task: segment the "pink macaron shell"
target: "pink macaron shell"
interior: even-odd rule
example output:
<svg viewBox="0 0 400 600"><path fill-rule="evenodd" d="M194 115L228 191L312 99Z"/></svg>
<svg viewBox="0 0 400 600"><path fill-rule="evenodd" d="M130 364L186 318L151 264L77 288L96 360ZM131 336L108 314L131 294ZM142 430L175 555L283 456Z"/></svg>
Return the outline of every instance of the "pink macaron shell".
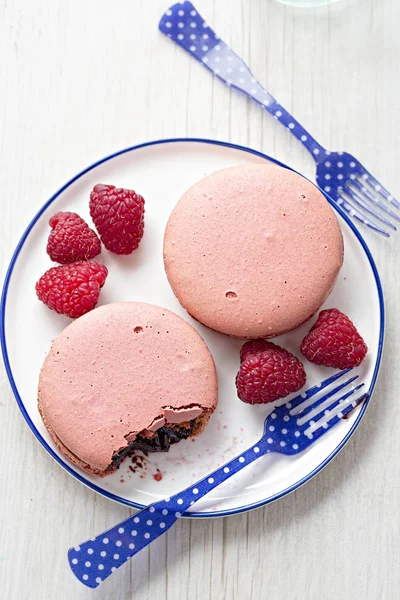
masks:
<svg viewBox="0 0 400 600"><path fill-rule="evenodd" d="M83 462L99 470L107 469L113 455L134 439L137 433L147 430L154 431L166 423L181 423L195 418L204 411L213 411L217 402L217 378L212 356L199 334L185 321L167 309L145 303L123 302L101 306L75 321L64 330L54 342L42 368L39 389L42 409L51 428L64 445Z"/></svg>
<svg viewBox="0 0 400 600"><path fill-rule="evenodd" d="M221 170L206 177L190 188L178 202L169 219L164 237L164 260L167 276L177 298L190 314L208 327L229 335L248 338L271 337L291 330L310 318L324 302L332 289L343 261L343 239L337 219L331 207L319 189L306 179L288 169L266 164L262 165L244 165Z"/></svg>

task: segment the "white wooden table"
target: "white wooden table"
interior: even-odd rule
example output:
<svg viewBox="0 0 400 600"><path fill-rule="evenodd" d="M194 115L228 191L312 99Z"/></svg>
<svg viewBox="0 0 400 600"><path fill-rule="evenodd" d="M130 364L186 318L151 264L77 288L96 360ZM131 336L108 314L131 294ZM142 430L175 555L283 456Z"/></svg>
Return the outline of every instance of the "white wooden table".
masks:
<svg viewBox="0 0 400 600"><path fill-rule="evenodd" d="M398 357L400 326L398 314L400 233L389 242L365 232L383 278L388 323L384 361L376 393L363 422L347 446L326 469L300 490L272 505L241 516L212 520L184 520L94 592L83 587L71 574L65 558L70 544L94 535L129 515L130 510L95 494L70 477L44 451L29 430L16 405L3 368L1 372L0 417L0 598L4 600L109 599L162 600L290 600L394 600L399 598L400 492L400 370ZM219 82L157 31L158 20L168 0L19 0L0 0L0 76L1 96L0 127L0 254L2 274L27 222L50 195L73 174L99 157L142 141L173 136L212 137L254 147L286 162L312 178L313 162L291 136L254 103ZM200 12L250 65L256 76L325 146L352 151L399 199L400 120L398 115L400 3L396 0L345 0L329 8L294 10L267 0L196 0Z"/></svg>

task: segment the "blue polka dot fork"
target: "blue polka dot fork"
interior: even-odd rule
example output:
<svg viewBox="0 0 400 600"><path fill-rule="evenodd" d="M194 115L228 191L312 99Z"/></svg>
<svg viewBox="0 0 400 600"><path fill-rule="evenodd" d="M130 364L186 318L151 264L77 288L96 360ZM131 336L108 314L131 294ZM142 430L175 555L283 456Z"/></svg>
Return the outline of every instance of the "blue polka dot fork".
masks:
<svg viewBox="0 0 400 600"><path fill-rule="evenodd" d="M265 419L263 436L257 443L195 484L169 498L154 503L98 536L68 550L68 560L74 574L82 583L91 588L96 588L125 562L172 527L179 517L201 498L232 476L260 457L272 452L289 455L294 455L303 451L344 418L367 397L357 392L363 387L363 383L355 385L358 375L345 376L350 369L335 374L321 383L298 395L277 408Z"/></svg>
<svg viewBox="0 0 400 600"><path fill-rule="evenodd" d="M288 129L305 147L312 155L317 164L316 180L319 186L323 190L352 217L374 231L389 238L389 230L396 231L395 222L400 222L400 204L362 165L357 159L345 152L330 152L324 149L256 80L243 60L237 55L222 41L202 18L191 2L183 1L176 4L166 11L159 24L159 30L188 52L225 83L244 92L258 103Z"/></svg>

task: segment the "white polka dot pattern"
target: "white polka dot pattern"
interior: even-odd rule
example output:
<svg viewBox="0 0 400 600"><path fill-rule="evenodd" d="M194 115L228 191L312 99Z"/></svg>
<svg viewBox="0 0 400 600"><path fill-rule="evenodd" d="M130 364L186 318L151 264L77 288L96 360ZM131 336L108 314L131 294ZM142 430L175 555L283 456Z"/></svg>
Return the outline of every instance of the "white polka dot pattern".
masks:
<svg viewBox="0 0 400 600"><path fill-rule="evenodd" d="M260 85L242 59L235 53L219 38L189 1L185 1L172 6L161 19L159 25L160 31L187 51L213 73L229 85L242 91L250 96L284 125L311 151L317 154L325 151L282 106Z"/></svg>
<svg viewBox="0 0 400 600"><path fill-rule="evenodd" d="M353 156L344 152L330 152L328 160L319 161L317 165L317 184L332 198L352 217L377 232L387 236L387 229L395 229L394 222L399 221L399 217L394 209L400 209L400 204L385 190L375 180Z"/></svg>
<svg viewBox="0 0 400 600"><path fill-rule="evenodd" d="M71 569L79 580L89 587L94 588L98 586L120 566L150 543L168 530L197 500L260 457L270 452L277 452L285 454L295 454L305 449L329 429L340 421L342 417L360 402L360 398L352 402L348 399L364 385L352 386L348 392L337 399L338 392L351 385L357 379L357 375L351 377L343 383L331 385L349 371L342 371L294 398L284 405L274 409L273 413L266 418L263 437L253 446L203 479L177 494L147 507L103 534L69 550L68 558ZM328 413L325 402L331 398L336 398L329 407ZM309 405L309 399L318 394L318 398ZM330 389L321 396L320 392L329 386ZM312 416L313 420L307 419L307 415ZM323 410L318 408L323 405Z"/></svg>
<svg viewBox="0 0 400 600"><path fill-rule="evenodd" d="M226 84L244 92L258 103L291 132L307 149L311 153L317 164L317 181L322 190L352 217L378 233L388 236L387 229L397 229L393 223L400 220L400 216L391 208L400 209L400 203L391 196L368 172L353 156L345 153L327 151L259 84L241 58L234 53L216 34L203 19L190 1L183 1L171 7L162 17L159 24L160 31L183 48Z"/></svg>

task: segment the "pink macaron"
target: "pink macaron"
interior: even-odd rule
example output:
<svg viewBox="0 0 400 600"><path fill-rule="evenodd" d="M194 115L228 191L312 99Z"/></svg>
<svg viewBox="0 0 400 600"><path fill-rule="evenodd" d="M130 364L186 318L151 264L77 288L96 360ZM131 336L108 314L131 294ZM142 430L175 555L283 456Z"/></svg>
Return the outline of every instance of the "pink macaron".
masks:
<svg viewBox="0 0 400 600"><path fill-rule="evenodd" d="M200 433L208 421L217 403L217 378L213 359L205 343L191 325L167 309L145 303L123 302L99 307L70 324L55 340L44 362L40 375L38 398L39 411L55 444L72 462L90 473L102 476L114 471L125 457L137 451L156 452L168 450L171 444Z"/></svg>
<svg viewBox="0 0 400 600"><path fill-rule="evenodd" d="M206 326L228 335L247 338L272 337L294 329L312 316L324 302L332 290L343 261L343 238L335 213L321 191L305 178L287 169L267 164L242 165L217 171L196 183L181 198L173 210L166 227L164 242L164 263L169 282L178 300L191 315Z"/></svg>

